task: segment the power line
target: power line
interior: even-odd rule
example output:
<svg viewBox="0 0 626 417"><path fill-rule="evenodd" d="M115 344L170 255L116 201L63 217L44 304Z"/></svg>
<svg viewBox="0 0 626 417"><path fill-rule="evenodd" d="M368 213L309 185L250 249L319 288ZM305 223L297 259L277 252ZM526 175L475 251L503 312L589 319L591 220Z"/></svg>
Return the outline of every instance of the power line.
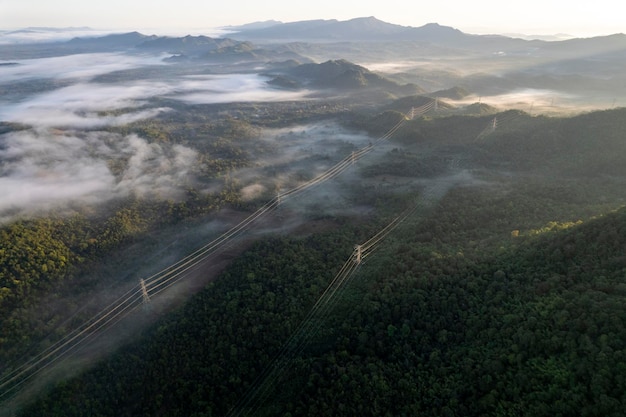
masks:
<svg viewBox="0 0 626 417"><path fill-rule="evenodd" d="M56 363L90 338L98 336L97 332L106 330L107 326L114 325L140 305L146 302L185 277L186 272L206 260L225 244L246 230L254 223L276 208L286 198L296 195L337 176L360 159L372 151L374 146L391 137L406 121L406 116L372 144L353 152L348 156L320 175L275 197L239 223L216 238L178 261L144 279L140 279L139 284L133 287L120 297L48 348L33 357L0 378L0 400L16 390L23 384L40 372ZM424 112L433 105L432 102L417 109L417 113Z"/></svg>

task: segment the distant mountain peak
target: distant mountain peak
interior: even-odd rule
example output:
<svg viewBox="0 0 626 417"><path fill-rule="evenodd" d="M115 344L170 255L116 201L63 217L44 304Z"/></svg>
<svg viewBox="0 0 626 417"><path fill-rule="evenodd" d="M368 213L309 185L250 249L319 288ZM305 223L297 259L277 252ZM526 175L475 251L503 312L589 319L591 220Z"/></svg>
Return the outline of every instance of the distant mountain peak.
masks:
<svg viewBox="0 0 626 417"><path fill-rule="evenodd" d="M375 23L378 23L387 25L391 25L398 26L393 24L385 22L373 16L370 16L366 17L359 17L351 19L343 22L347 23L352 22Z"/></svg>
<svg viewBox="0 0 626 417"><path fill-rule="evenodd" d="M153 35L145 35L135 31L125 33L116 33L103 36L89 36L75 37L68 41L68 44L75 45L89 45L96 46L119 47L133 47L141 42L151 40L157 37Z"/></svg>
<svg viewBox="0 0 626 417"><path fill-rule="evenodd" d="M329 60L319 64L313 63L303 64L293 68L288 73L297 79L302 80L312 85L323 88L332 88L344 90L350 90L368 88L375 88L382 89L388 92L399 93L403 95L410 94L414 94L424 90L413 84L409 84L401 85L382 76L371 72L367 68L343 59Z"/></svg>
<svg viewBox="0 0 626 417"><path fill-rule="evenodd" d="M456 29L434 23L430 23L422 27L417 28L389 23L372 16L366 16L343 21L333 20L313 20L301 21L279 24L259 29L248 29L244 27L230 36L248 39L301 40L305 41L326 40L351 41L418 41L423 40L432 41L441 39L446 42L458 40L462 37L469 36Z"/></svg>
<svg viewBox="0 0 626 417"><path fill-rule="evenodd" d="M235 31L254 30L263 29L274 26L278 25L283 24L283 22L274 20L267 20L265 21L259 21L245 24L241 25L231 26L226 26L222 28L230 31Z"/></svg>

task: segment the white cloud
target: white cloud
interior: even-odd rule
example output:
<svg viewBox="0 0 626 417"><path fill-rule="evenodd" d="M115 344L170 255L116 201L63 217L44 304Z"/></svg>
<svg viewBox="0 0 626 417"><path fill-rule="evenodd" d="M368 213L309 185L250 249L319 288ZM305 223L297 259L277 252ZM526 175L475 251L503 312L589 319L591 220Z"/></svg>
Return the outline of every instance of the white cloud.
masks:
<svg viewBox="0 0 626 417"><path fill-rule="evenodd" d="M92 203L132 194L152 198L167 198L176 197L190 179L197 155L194 150L180 145L166 145L151 144L136 135L123 136L105 132L92 132L81 135L54 132L46 128L10 133L0 136L0 184L3 194L0 204L0 222L9 220L12 215L28 214L63 206L68 203L77 201ZM108 163L112 160L128 160L121 172L112 172Z"/></svg>
<svg viewBox="0 0 626 417"><path fill-rule="evenodd" d="M202 104L238 102L280 101L302 99L309 93L305 91L283 91L270 88L266 83L267 78L254 74L231 74L227 75L197 75L185 77L178 82L176 90L179 92L171 97L191 103Z"/></svg>
<svg viewBox="0 0 626 417"><path fill-rule="evenodd" d="M0 44L19 44L32 43L53 42L66 41L76 37L90 37L103 36L112 33L112 31L95 30L88 28L39 28L25 28L27 29L0 31Z"/></svg>
<svg viewBox="0 0 626 417"><path fill-rule="evenodd" d="M167 65L161 60L167 55L156 55L150 56L115 53L85 53L55 57L5 61L0 61L5 63L10 62L18 65L8 65L0 66L0 83L11 82L37 78L50 79L76 79L89 80L96 76L117 71L141 67L147 65Z"/></svg>
<svg viewBox="0 0 626 417"><path fill-rule="evenodd" d="M144 197L158 197L169 196L183 189L184 184L197 158L197 153L193 150L180 145L175 145L168 149L164 149L161 145L154 143L149 143L134 134L126 138L126 142L122 152L129 155L128 165L121 180L116 186L116 190L126 193L131 192Z"/></svg>
<svg viewBox="0 0 626 417"><path fill-rule="evenodd" d="M117 115L97 113L123 109L130 109L147 105L149 100L154 97L166 97L193 103L217 103L257 101L274 101L302 99L307 92L290 92L275 90L267 86L265 78L255 74L231 74L227 75L184 77L180 79L157 81L144 80L131 83L110 84L82 82L48 92L35 95L16 104L6 103L0 111L0 120L21 123L34 126L88 128L122 124L154 116L168 109L160 108L128 112Z"/></svg>
<svg viewBox="0 0 626 417"><path fill-rule="evenodd" d="M114 125L120 125L155 116L171 109L150 107L152 98L164 97L197 103L219 103L237 101L255 101L286 100L302 97L304 93L278 91L267 86L265 78L255 74L201 75L159 80L143 80L131 83L97 83L89 81L89 77L134 64L131 59L128 64L113 64L99 71L92 67L82 56L64 60L33 63L25 76L41 76L45 62L52 63L49 75L70 79L84 77L79 82L49 91L24 97L19 101L8 97L0 108L0 121L21 123L33 127L28 130L0 135L0 188L4 193L0 206L0 222L9 220L14 215L30 215L40 211L63 206L70 202L97 202L131 194L157 198L176 198L192 179L197 153L192 149L179 145L149 143L137 135L124 136L102 131L83 131ZM96 54L97 58L109 63L115 56ZM61 68L64 62L74 69L64 74ZM257 186L247 190L252 195L261 191ZM112 161L116 161L116 172L112 171ZM11 76L19 78L19 74L15 71Z"/></svg>
<svg viewBox="0 0 626 417"><path fill-rule="evenodd" d="M80 83L35 96L18 104L11 106L7 105L0 112L0 120L15 122L36 126L48 126L82 128L96 127L108 125L118 125L146 118L153 117L166 109L161 108L145 110L115 115L97 113L121 109L137 107L145 104L147 99L165 92L171 91L170 87L161 83L137 83L130 85L117 85Z"/></svg>

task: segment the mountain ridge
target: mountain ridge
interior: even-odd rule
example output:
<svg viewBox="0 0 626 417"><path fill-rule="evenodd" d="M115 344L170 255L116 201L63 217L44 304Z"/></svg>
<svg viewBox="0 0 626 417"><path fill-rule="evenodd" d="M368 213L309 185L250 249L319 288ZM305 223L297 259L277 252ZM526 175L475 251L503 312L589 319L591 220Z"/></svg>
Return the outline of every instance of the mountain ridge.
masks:
<svg viewBox="0 0 626 417"><path fill-rule="evenodd" d="M436 35L441 37L452 38L465 35L460 31L450 27L440 25L436 23L430 23L419 28L398 25L386 22L372 16L340 21L335 19L325 20L309 20L278 24L260 29L242 30L231 35L247 38L294 39L302 38L307 39L375 40L397 40L404 39L409 40L417 34L425 39Z"/></svg>
<svg viewBox="0 0 626 417"><path fill-rule="evenodd" d="M424 42L459 48L496 50L500 49L521 48L549 46L549 48L557 49L561 46L566 47L579 44L592 45L608 42L626 47L626 34L616 34L586 38L573 38L561 40L548 40L513 37L502 34L469 34L450 26L442 25L438 23L428 23L420 27L404 26L383 21L371 16L339 21L335 19L325 20L311 20L282 23L260 28L246 28L245 25L239 27L240 31L232 32L229 36L246 40L278 42L315 41L348 41L352 42L361 41L379 41L398 42L403 41Z"/></svg>

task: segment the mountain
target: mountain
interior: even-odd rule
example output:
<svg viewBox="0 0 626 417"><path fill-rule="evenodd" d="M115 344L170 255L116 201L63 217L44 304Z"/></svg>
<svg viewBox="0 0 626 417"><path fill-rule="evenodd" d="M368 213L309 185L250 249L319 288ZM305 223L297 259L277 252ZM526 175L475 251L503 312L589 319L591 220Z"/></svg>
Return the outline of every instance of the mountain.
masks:
<svg viewBox="0 0 626 417"><path fill-rule="evenodd" d="M320 64L310 63L300 65L288 71L289 75L299 80L302 84L306 84L320 88L330 88L351 90L365 88L379 88L392 93L415 94L424 92L425 91L415 84L408 84L402 85L370 71L366 68L345 60L330 60ZM281 82L286 82L283 78Z"/></svg>
<svg viewBox="0 0 626 417"><path fill-rule="evenodd" d="M240 42L227 38L213 38L205 36L192 36L188 35L184 37L160 37L147 40L137 45L138 49L161 51L171 53L181 53L188 54L205 53L209 51L227 47L232 47L240 43Z"/></svg>
<svg viewBox="0 0 626 417"><path fill-rule="evenodd" d="M132 32L119 34L113 34L97 37L77 37L72 39L66 43L67 46L74 47L100 49L104 48L109 49L121 49L131 48L141 43L159 38L155 35L145 35L135 31Z"/></svg>
<svg viewBox="0 0 626 417"><path fill-rule="evenodd" d="M281 24L284 22L273 20L268 20L266 21L254 22L242 25L234 26L226 26L221 29L231 31L237 31L254 30L263 29L277 25Z"/></svg>
<svg viewBox="0 0 626 417"><path fill-rule="evenodd" d="M21 33L28 35L23 39L19 39L11 43L0 44L0 55L4 60L15 59L25 59L42 58L77 54L101 52L119 52L131 50L141 43L158 38L156 35L145 35L135 31L131 32L101 35L87 33L87 35L75 36L70 39L71 31L64 32L60 29L54 32L42 32L43 35L30 36L34 31L29 34L29 29ZM59 35L69 35L64 40L62 36L47 36L51 33Z"/></svg>
<svg viewBox="0 0 626 417"><path fill-rule="evenodd" d="M571 39L559 42L552 42L544 43L542 49L549 53L557 53L564 57L594 59L599 58L603 60L612 59L620 55L624 56L626 53L626 34L613 34L613 35L593 37L591 38L581 38Z"/></svg>
<svg viewBox="0 0 626 417"><path fill-rule="evenodd" d="M370 44L389 44L391 49L404 48L408 46L424 48L447 48L454 54L464 50L468 51L492 54L498 51L511 51L515 54L526 54L535 50L548 42L519 39L496 35L471 35L454 28L436 23L431 23L418 27L403 26L385 22L373 17L362 17L345 21L329 20L312 20L278 24L265 28L248 30L244 29L228 35L236 39L271 42L304 42L315 43L323 45L330 42L350 42L354 44L362 44L367 43L369 49L374 48Z"/></svg>
<svg viewBox="0 0 626 417"><path fill-rule="evenodd" d="M436 38L450 40L459 39L465 36L461 31L436 24L429 24L419 28L409 27L388 23L372 17L362 17L346 21L328 20L314 20L277 24L269 27L258 29L244 29L232 35L236 37L250 39L294 40L326 40L359 41L408 40L428 40Z"/></svg>
<svg viewBox="0 0 626 417"><path fill-rule="evenodd" d="M459 87L454 87L444 90L440 90L429 94L430 96L438 98L446 98L454 100L460 100L466 97L470 94L468 91L463 88Z"/></svg>
<svg viewBox="0 0 626 417"><path fill-rule="evenodd" d="M576 37L565 33L549 34L534 34L512 33L502 33L501 35L508 37L514 38L518 38L528 40L556 41L561 41L571 39Z"/></svg>
<svg viewBox="0 0 626 417"><path fill-rule="evenodd" d="M75 38L65 44L80 51L127 50L145 52L161 52L175 55L165 60L169 62L188 62L193 60L200 61L208 60L228 63L281 61L294 60L301 62L310 62L310 60L296 53L285 50L276 50L263 48L246 41L239 41L229 38L213 38L206 36L194 36L188 35L183 37L147 36L137 32L109 35L101 37Z"/></svg>
<svg viewBox="0 0 626 417"><path fill-rule="evenodd" d="M590 54L596 52L626 48L626 35L619 34L600 37L570 39L550 42L536 39L525 39L499 35L479 35L467 34L457 29L435 23L430 23L420 27L403 26L382 21L373 17L361 17L345 21L331 20L313 20L274 24L268 27L239 27L237 32L229 35L237 39L291 42L327 42L331 41L354 42L421 42L462 50L478 51L491 54L502 51L510 55L529 55L539 51L546 54L573 55Z"/></svg>
<svg viewBox="0 0 626 417"><path fill-rule="evenodd" d="M47 32L62 33L66 32L85 31L92 31L93 29L89 27L83 26L85 27L64 27L60 28L56 27L29 27L8 31L5 33L8 34L32 33Z"/></svg>

